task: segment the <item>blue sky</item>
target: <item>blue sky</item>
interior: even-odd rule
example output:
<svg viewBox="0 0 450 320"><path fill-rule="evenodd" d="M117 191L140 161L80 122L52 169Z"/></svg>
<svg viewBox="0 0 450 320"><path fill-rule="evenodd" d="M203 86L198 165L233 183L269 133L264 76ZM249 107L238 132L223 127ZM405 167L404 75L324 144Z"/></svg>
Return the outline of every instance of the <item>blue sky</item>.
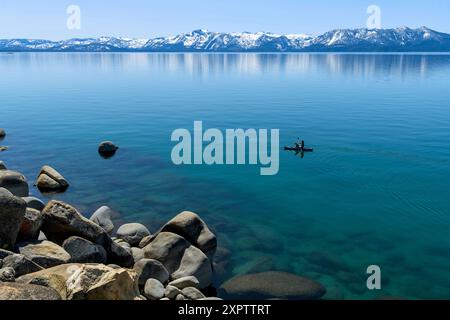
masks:
<svg viewBox="0 0 450 320"><path fill-rule="evenodd" d="M0 0L0 38L33 38L62 39L74 37L109 36L140 37L149 37L171 35L203 28L215 31L269 31L277 33L300 33L319 34L334 28L348 28L365 27L367 18L366 8L373 3L381 8L383 29L405 25L412 27L426 26L439 31L450 33L450 0L373 0L369 1L361 0L321 0L180 0L129 0L125 1L93 0ZM67 15L66 10L69 5L78 5L81 10L81 30L69 30L66 26Z"/></svg>

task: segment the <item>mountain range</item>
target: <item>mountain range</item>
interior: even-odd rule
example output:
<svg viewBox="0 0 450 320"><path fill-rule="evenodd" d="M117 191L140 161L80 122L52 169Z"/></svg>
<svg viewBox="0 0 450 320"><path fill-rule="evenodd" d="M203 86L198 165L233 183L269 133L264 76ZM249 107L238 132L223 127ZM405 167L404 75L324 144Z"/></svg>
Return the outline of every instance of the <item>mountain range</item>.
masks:
<svg viewBox="0 0 450 320"><path fill-rule="evenodd" d="M0 52L20 52L24 51L39 52L450 52L450 34L435 31L426 27L415 29L401 27L394 29L338 29L330 31L318 36L312 36L304 34L289 34L283 35L266 32L249 33L251 32L233 33L210 32L202 29L170 37L161 37L150 39L136 39L111 37L89 38L80 38L58 41L27 39L0 39Z"/></svg>

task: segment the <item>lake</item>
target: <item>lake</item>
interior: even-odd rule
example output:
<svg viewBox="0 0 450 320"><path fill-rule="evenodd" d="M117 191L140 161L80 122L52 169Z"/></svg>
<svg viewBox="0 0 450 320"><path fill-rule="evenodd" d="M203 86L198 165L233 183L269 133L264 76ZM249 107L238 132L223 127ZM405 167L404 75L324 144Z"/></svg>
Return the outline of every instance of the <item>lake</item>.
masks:
<svg viewBox="0 0 450 320"><path fill-rule="evenodd" d="M328 298L371 299L381 296L396 296L413 299L441 299L450 297L450 93L450 54L176 54L0 53L0 124L9 134L0 144L10 148L0 156L9 168L26 174L31 186L42 165L49 164L62 173L71 184L66 193L54 196L42 195L32 186L31 193L46 200L54 198L70 202L87 217L101 205L107 205L118 212L116 223L141 221L154 232L177 213L186 210L197 212L217 234L219 245L232 253L217 270L216 285L235 275L268 270L282 270L315 279L328 287ZM291 145L299 137L315 150L302 158L291 152L280 151L280 169L276 176L260 176L258 166L233 165L211 166L203 165L175 166L170 156L174 143L170 139L173 130L184 127L192 132L195 119L202 121L205 128L280 129L280 146ZM366 286L368 265L379 265L382 273L382 291L369 291ZM115 157L106 160L98 156L97 147L102 140L112 140L121 147Z"/></svg>

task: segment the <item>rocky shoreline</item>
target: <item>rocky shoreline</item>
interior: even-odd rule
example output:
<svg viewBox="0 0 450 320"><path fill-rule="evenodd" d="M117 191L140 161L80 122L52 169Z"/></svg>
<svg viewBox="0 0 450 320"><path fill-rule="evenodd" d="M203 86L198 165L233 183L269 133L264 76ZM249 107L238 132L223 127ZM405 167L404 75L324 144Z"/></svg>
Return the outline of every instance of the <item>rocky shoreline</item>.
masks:
<svg viewBox="0 0 450 320"><path fill-rule="evenodd" d="M29 195L29 185L25 176L18 172L9 170L4 163L0 161L0 300L209 300L222 298L243 299L255 298L260 299L272 298L287 299L319 299L327 292L321 284L292 274L276 271L238 276L227 281L217 290L213 287L213 278L216 262L217 237L196 213L187 211L181 212L161 227L156 233L152 234L147 227L139 223L127 223L115 228L112 218L112 209L103 205L88 218L81 214L73 205L52 199L47 203ZM65 192L70 184L60 173L50 166L43 166L38 175L35 185L40 192Z"/></svg>

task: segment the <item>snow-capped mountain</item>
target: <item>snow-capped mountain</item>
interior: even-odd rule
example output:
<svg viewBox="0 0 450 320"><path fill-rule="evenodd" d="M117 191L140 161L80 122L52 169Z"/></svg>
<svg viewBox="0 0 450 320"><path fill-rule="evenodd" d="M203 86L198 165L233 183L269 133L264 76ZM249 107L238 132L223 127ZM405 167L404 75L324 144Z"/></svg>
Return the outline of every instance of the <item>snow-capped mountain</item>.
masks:
<svg viewBox="0 0 450 320"><path fill-rule="evenodd" d="M363 29L337 29L315 37L303 34L294 34L282 35L265 32L252 33L248 32L236 33L228 33L210 32L206 30L198 30L170 37L161 37L150 39L136 39L108 37L64 40L60 41L18 39L0 40L0 51L40 51L73 52L113 52L117 51L156 52L327 52L331 51L362 52L372 52L376 51L389 52L398 51L402 52L425 51L435 52L439 51L450 52L450 35L438 32L425 27L414 29L401 27L394 29L381 29L377 30Z"/></svg>

